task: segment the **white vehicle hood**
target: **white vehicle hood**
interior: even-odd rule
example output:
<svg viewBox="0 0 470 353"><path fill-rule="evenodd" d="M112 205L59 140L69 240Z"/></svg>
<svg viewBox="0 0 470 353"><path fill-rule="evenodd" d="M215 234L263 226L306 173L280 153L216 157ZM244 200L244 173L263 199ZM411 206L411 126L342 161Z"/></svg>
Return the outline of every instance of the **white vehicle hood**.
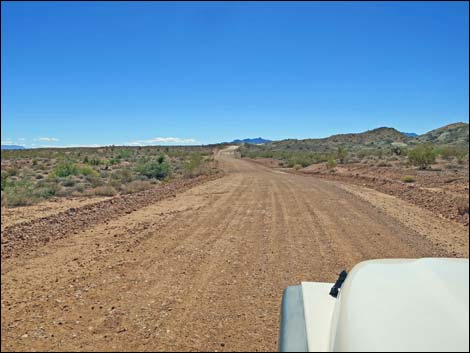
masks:
<svg viewBox="0 0 470 353"><path fill-rule="evenodd" d="M428 258L416 260L377 260L367 261L355 266L344 283L336 302L331 322L331 329L329 339L331 351L469 351L469 259L440 259Z"/></svg>

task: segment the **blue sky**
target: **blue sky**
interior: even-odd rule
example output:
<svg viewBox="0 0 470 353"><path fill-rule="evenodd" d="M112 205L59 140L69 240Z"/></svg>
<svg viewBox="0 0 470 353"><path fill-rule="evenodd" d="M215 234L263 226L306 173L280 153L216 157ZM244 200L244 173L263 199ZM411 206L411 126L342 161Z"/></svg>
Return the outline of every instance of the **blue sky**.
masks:
<svg viewBox="0 0 470 353"><path fill-rule="evenodd" d="M468 120L469 71L468 2L332 3L237 3L67 2L2 2L1 57L2 141L36 147L50 146L124 144L209 143L259 136L272 139L322 137L337 133L358 132L382 126L391 126L403 131L422 133L449 123Z"/></svg>

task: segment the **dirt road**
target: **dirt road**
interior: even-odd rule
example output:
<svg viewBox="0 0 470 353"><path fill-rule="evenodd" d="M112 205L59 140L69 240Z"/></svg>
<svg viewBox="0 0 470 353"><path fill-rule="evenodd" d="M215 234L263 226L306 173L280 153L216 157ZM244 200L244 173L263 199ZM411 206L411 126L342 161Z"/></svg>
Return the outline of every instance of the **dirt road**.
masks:
<svg viewBox="0 0 470 353"><path fill-rule="evenodd" d="M5 259L2 263L2 351L17 350L136 350L140 351L163 350L255 351L276 349L280 303L283 288L304 281L334 281L340 269L349 269L359 261L373 258L439 256L468 256L468 236L464 227L449 221L424 219L427 214L411 205L403 205L391 197L383 198L354 186L343 187L340 183L284 173L232 157L233 151L228 150L218 156L220 164L227 172L225 177L197 186L185 192L98 225L73 231L77 233L37 249L36 253Z"/></svg>

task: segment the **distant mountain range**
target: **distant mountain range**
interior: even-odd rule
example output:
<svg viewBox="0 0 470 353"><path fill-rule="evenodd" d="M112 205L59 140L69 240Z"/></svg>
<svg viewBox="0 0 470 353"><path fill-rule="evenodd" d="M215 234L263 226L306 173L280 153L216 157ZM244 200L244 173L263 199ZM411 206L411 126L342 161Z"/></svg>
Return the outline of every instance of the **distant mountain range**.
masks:
<svg viewBox="0 0 470 353"><path fill-rule="evenodd" d="M1 150L16 150L25 149L25 147L24 146L16 145L1 145Z"/></svg>
<svg viewBox="0 0 470 353"><path fill-rule="evenodd" d="M231 143L236 144L246 143L247 144L263 144L268 143L273 141L265 139L264 139L260 137L256 138L247 138L242 140L240 139L233 140Z"/></svg>
<svg viewBox="0 0 470 353"><path fill-rule="evenodd" d="M412 133L408 132L402 132L403 134L409 137L418 137L419 135L415 133L411 132Z"/></svg>

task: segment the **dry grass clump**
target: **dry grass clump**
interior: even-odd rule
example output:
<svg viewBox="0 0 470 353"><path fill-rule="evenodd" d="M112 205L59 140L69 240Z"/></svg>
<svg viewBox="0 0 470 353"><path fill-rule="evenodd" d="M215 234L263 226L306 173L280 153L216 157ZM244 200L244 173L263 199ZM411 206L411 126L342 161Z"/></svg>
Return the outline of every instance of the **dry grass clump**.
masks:
<svg viewBox="0 0 470 353"><path fill-rule="evenodd" d="M88 196L94 196L92 195L99 196L113 196L117 194L117 190L113 187L109 185L103 185L93 188L95 189L87 190L86 194L90 195Z"/></svg>
<svg viewBox="0 0 470 353"><path fill-rule="evenodd" d="M127 194L133 193L149 189L153 187L152 183L150 181L146 180L135 180L127 184L121 186L121 189L122 193Z"/></svg>
<svg viewBox="0 0 470 353"><path fill-rule="evenodd" d="M402 177L402 181L406 183L411 183L416 181L415 177L410 175L406 175Z"/></svg>

